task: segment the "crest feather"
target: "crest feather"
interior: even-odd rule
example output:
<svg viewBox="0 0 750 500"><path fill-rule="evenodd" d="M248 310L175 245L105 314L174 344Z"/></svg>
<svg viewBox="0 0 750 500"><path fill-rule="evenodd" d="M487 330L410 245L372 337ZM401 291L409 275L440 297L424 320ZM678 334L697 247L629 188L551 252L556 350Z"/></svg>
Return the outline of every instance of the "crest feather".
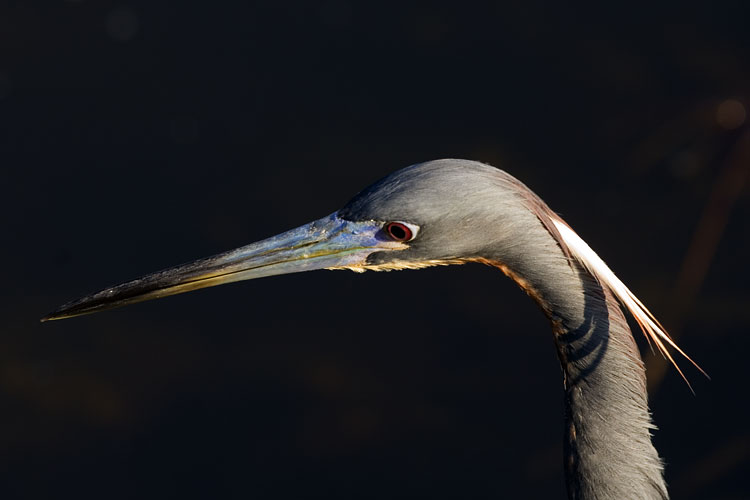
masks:
<svg viewBox="0 0 750 500"><path fill-rule="evenodd" d="M621 304L635 319L648 341L654 343L663 356L667 358L676 369L692 391L692 387L666 346L670 346L689 361L702 373L707 377L707 373L679 347L669 335L665 329L645 306L610 269L606 264L589 246L586 242L561 219L554 217L552 222L560 235L561 242L575 259L603 285L610 289Z"/></svg>

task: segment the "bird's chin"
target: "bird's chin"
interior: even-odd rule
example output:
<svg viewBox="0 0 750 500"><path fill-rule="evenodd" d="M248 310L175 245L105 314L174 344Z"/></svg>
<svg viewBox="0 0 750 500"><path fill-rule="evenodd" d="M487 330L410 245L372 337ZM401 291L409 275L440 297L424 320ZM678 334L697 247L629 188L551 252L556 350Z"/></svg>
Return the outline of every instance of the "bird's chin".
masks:
<svg viewBox="0 0 750 500"><path fill-rule="evenodd" d="M348 270L361 273L367 271L394 271L412 269L421 269L429 267L439 266L460 265L470 261L466 259L432 259L428 260L415 261L407 260L390 260L386 262L374 263L368 263L366 259L360 263L352 265L338 266L327 268L333 270Z"/></svg>

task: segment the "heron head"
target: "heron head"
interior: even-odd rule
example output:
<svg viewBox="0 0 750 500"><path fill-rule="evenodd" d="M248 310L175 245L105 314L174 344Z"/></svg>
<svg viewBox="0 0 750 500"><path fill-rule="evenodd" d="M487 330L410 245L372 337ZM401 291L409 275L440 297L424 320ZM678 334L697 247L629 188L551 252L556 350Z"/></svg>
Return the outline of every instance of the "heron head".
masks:
<svg viewBox="0 0 750 500"><path fill-rule="evenodd" d="M424 267L429 265L450 264L487 256L504 245L511 244L514 237L534 215L524 208L523 194L530 191L518 188L521 184L503 171L475 161L450 159L432 161L411 166L398 171L367 188L358 194L336 214L345 221L375 221L382 226L384 238L402 242L405 246L398 252L372 252L358 265L364 269L394 269Z"/></svg>
<svg viewBox="0 0 750 500"><path fill-rule="evenodd" d="M45 317L43 321L81 315L152 299L231 282L318 269L349 269L354 271L417 268L434 265L459 263L482 255L484 248L496 247L498 239L503 239L512 225L513 194L504 179L513 178L490 166L465 160L437 160L408 167L389 176L358 194L342 209L328 216L274 237L227 252L145 276L98 292L67 304ZM506 204L509 210L497 210Z"/></svg>

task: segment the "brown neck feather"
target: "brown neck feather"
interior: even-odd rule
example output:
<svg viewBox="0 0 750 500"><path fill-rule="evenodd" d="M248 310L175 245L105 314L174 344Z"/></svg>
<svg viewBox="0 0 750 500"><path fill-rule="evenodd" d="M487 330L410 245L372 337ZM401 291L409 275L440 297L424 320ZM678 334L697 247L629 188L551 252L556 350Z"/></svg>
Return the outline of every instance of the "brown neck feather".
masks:
<svg viewBox="0 0 750 500"><path fill-rule="evenodd" d="M539 230L526 233L527 244L513 246L524 251L503 250L503 258L477 258L472 260L498 267L538 303L551 322L555 343L564 375L565 400L564 461L569 497L577 499L628 498L659 499L668 498L663 476L663 466L651 441L652 424L648 409L644 367L638 349L623 313L610 291L601 285L577 263L570 260L555 242L551 234L541 226Z"/></svg>

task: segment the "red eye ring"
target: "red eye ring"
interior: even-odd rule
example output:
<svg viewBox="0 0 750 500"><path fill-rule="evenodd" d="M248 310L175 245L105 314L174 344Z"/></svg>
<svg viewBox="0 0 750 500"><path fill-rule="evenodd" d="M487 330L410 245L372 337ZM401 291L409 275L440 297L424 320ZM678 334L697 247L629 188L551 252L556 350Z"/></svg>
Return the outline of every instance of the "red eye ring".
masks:
<svg viewBox="0 0 750 500"><path fill-rule="evenodd" d="M385 225L385 229L390 238L398 242L403 242L410 241L414 236L412 230L406 225L402 223L398 222L390 222Z"/></svg>

